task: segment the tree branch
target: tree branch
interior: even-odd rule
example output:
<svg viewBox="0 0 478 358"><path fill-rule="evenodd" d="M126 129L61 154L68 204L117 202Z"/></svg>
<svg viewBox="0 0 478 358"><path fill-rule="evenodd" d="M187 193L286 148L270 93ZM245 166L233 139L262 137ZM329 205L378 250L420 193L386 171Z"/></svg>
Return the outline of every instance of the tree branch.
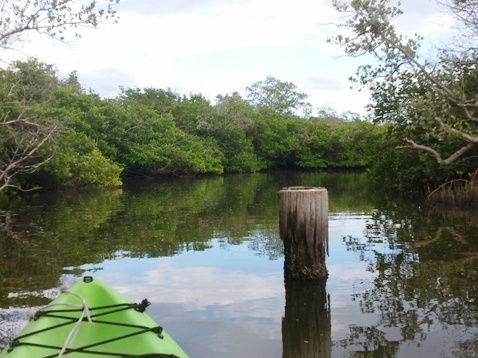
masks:
<svg viewBox="0 0 478 358"><path fill-rule="evenodd" d="M454 134L460 137L467 142L471 143L478 144L478 137L475 137L461 131L454 128L453 128L445 123L442 118L438 117L434 118L439 122L440 125L445 131L446 132L450 134Z"/></svg>
<svg viewBox="0 0 478 358"><path fill-rule="evenodd" d="M40 133L35 133L36 139L30 142L26 147L22 149L18 145L15 149L10 158L6 158L0 165L0 191L8 187L24 190L17 185L11 184L13 177L21 173L32 173L40 167L52 159L55 153L51 153L48 157L35 161L35 158L38 158L37 153L52 137L56 133L58 125L53 127L38 141Z"/></svg>
<svg viewBox="0 0 478 358"><path fill-rule="evenodd" d="M476 146L478 142L477 143L473 142L469 142L451 155L447 159L443 159L439 153L434 149L428 146L419 144L408 138L406 138L403 140L411 145L407 146L400 146L396 149L411 148L421 150L431 153L435 158L439 164L446 165L451 163L464 154Z"/></svg>

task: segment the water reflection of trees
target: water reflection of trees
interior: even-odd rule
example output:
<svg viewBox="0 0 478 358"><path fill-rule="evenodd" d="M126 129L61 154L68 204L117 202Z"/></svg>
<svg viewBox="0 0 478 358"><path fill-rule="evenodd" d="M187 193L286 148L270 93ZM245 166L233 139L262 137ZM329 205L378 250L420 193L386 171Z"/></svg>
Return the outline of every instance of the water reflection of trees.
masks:
<svg viewBox="0 0 478 358"><path fill-rule="evenodd" d="M109 190L63 193L40 193L20 195L0 202L0 248L3 258L0 262L0 305L24 305L27 298L31 305L44 303L45 299L34 295L7 298L10 292L38 292L55 286L62 273L81 275L81 266L85 264L96 264L108 259L123 257L150 257L169 256L187 250L201 251L211 247L211 240L217 238L231 246L247 242L251 249L277 259L282 252L277 230L276 188L270 182L268 176L259 175L196 179L132 182L122 190Z"/></svg>
<svg viewBox="0 0 478 358"><path fill-rule="evenodd" d="M38 295L7 297L12 292L41 292L55 286L61 274L67 272L80 276L82 264L100 263L106 259L115 259L118 255L140 257L170 256L185 250L207 250L211 245L211 239L219 239L224 246L246 244L254 253L276 259L282 257L282 244L278 235L278 190L283 187L297 185L327 187L330 193L330 207L332 211L362 212L371 213L371 218L367 224L364 238L344 237L345 245L368 264L368 269L373 276L373 285L353 296L363 312L379 314L380 322L372 326L351 326L349 336L335 344L348 350L353 357L394 357L401 342L418 342L426 340L429 327L458 325L469 327L478 326L478 240L477 236L478 220L474 213L431 210L409 202L399 203L379 194L372 204L364 188L366 183L361 175L314 173L273 173L187 180L172 180L130 183L121 191L107 191L54 195L37 193L0 200L0 306L42 305L47 300ZM455 344L456 357L475 357L477 335ZM389 340L382 327L400 330L400 341Z"/></svg>
<svg viewBox="0 0 478 358"><path fill-rule="evenodd" d="M92 262L104 259L104 255L106 243L97 240L95 230L109 220L111 209L119 205L118 199L121 191L102 191L85 195L78 193L71 195L62 194L61 198L47 194L43 195L36 194L28 196L28 206L21 197L10 199L7 205L2 202L4 210L0 211L0 250L2 257L0 264L0 305L26 305L24 299L28 298L28 305L34 305L43 304L49 300L42 295L41 291L56 286L65 266L83 263L86 256ZM15 295L8 297L11 292L33 292L33 294Z"/></svg>
<svg viewBox="0 0 478 358"><path fill-rule="evenodd" d="M349 357L360 358L371 357L384 358L393 357L397 354L399 347L399 342L389 341L386 338L384 333L375 327L370 327L352 326L350 329L350 334L346 339L339 342L338 345L344 348L348 348L352 351Z"/></svg>
<svg viewBox="0 0 478 358"><path fill-rule="evenodd" d="M478 244L476 226L466 220L458 220L456 215L448 215L443 211L431 210L408 205L402 211L394 207L374 211L366 227L364 238L344 237L344 242L348 249L357 252L361 260L368 262L368 271L373 275L373 284L363 291L353 295L353 299L358 301L362 313L376 313L380 318L376 325L367 327L354 326L350 328L349 336L336 344L348 349L352 357L396 357L399 343L395 341L388 341L384 335L382 329L394 328L399 329L401 342L419 342L425 340L429 331L438 328L446 330L451 327L477 327L478 323ZM471 335L467 340L456 342L455 347L447 347L455 356L466 357L477 356L476 335Z"/></svg>
<svg viewBox="0 0 478 358"><path fill-rule="evenodd" d="M297 185L324 186L336 188L335 206L347 206L354 201L353 185L364 180L362 175L315 173L278 173L260 174L194 179L146 180L126 183L123 190L108 190L55 193L29 193L8 198L0 198L0 249L4 258L0 261L0 275L3 283L0 287L0 303L24 304L21 298L7 299L8 292L27 291L40 291L54 286L62 273L82 274L79 267L87 263L94 264L120 256L143 257L169 256L183 251L194 250L207 250L211 245L211 239L218 239L226 245L238 245L246 242L250 249L261 255L276 259L282 256L282 243L278 235L278 204L277 191L284 186Z"/></svg>

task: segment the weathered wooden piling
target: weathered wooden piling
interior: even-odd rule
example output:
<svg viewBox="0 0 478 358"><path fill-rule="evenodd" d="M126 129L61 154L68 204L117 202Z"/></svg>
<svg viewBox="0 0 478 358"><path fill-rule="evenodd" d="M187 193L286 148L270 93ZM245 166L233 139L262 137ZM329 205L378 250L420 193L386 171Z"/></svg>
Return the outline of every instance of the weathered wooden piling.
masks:
<svg viewBox="0 0 478 358"><path fill-rule="evenodd" d="M326 278L328 274L325 261L328 250L328 194L326 188L314 187L287 187L279 191L280 200L279 215L280 236L283 241L285 258L284 263L284 275L286 279L311 280L318 280Z"/></svg>

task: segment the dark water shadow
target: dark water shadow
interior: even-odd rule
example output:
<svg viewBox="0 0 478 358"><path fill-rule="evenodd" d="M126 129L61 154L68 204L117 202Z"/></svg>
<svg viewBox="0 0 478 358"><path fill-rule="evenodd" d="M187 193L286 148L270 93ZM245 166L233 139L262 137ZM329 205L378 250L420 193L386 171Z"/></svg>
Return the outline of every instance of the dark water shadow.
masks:
<svg viewBox="0 0 478 358"><path fill-rule="evenodd" d="M285 314L282 321L283 353L283 358L302 357L313 358L330 358L332 351L331 328L330 297L326 291L326 280L322 280L314 282L302 281L286 280L285 285L286 298L285 309Z"/></svg>

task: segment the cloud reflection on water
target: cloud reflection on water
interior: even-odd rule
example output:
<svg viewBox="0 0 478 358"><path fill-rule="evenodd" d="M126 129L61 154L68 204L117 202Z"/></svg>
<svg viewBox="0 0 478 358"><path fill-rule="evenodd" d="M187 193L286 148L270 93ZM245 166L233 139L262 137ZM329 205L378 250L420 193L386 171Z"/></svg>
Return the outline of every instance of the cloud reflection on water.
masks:
<svg viewBox="0 0 478 358"><path fill-rule="evenodd" d="M163 303L173 303L183 305L185 309L206 309L210 306L238 304L236 303L283 296L283 278L281 273L274 273L263 275L238 271L223 270L215 267L181 267L175 266L170 258L166 259L162 258L160 261L156 262L157 268L152 270L145 271L140 277L128 277L123 271L121 282L112 282L115 288L133 300L137 300L146 297L154 302ZM131 281L131 285L124 284Z"/></svg>
<svg viewBox="0 0 478 358"><path fill-rule="evenodd" d="M229 248L226 253L222 249L208 250L191 254L186 253L172 257L135 259L107 260L101 264L102 268L96 275L135 302L148 298L152 303L147 312L174 337L179 337L178 343L193 356L200 358L199 352L209 352L208 357L226 355L230 358L241 357L250 352L251 356L261 352L261 357L273 357L280 356L282 351L282 341L281 322L284 312L285 297L282 268L282 261L265 261L261 258L252 256L239 245ZM225 268L221 260L229 260L229 265ZM244 255L248 255L247 261L242 259ZM223 257L232 254L230 259Z"/></svg>

